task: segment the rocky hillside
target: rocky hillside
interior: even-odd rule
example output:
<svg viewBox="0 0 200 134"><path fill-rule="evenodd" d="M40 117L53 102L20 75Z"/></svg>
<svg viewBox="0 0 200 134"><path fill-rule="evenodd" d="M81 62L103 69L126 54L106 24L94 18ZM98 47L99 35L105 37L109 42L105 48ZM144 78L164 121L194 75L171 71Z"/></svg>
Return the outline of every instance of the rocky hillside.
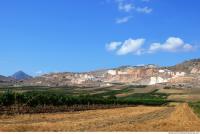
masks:
<svg viewBox="0 0 200 134"><path fill-rule="evenodd" d="M0 86L7 86L12 85L16 83L16 79L15 81L13 78L0 75Z"/></svg>
<svg viewBox="0 0 200 134"><path fill-rule="evenodd" d="M83 87L84 86L88 87L99 86L109 86L113 84L114 83L137 84L142 85L151 85L163 83L167 84L176 85L187 85L188 87L192 85L193 86L200 86L200 75L199 77L200 71L200 59L192 59L194 60L186 61L184 62L175 66L169 67L160 67L156 65L148 64L150 65L138 66L125 66L117 68L111 69L100 70L96 71L81 73L74 73L70 72L60 73L54 73L48 74L38 77L32 79L24 80L24 85L39 86L79 86Z"/></svg>
<svg viewBox="0 0 200 134"><path fill-rule="evenodd" d="M169 68L170 69L174 71L180 71L193 74L200 74L200 59L191 59L193 60L189 60L182 63L176 65Z"/></svg>

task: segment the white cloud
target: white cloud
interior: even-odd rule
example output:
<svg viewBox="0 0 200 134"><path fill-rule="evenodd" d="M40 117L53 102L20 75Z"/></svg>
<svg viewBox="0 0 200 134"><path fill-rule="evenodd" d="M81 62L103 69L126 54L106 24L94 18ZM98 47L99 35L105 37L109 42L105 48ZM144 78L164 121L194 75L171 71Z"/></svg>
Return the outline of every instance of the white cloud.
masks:
<svg viewBox="0 0 200 134"><path fill-rule="evenodd" d="M159 52L173 52L171 53L180 52L190 52L198 49L198 47L184 42L181 38L175 37L169 37L163 44L161 43L154 43L150 44L150 46L146 48L142 47L144 45L145 41L145 39L143 38L135 39L129 38L131 39L126 40L123 42L112 42L108 44L106 44L106 48L108 51L112 51L116 52L117 55L126 55L131 53L137 55L154 53Z"/></svg>
<svg viewBox="0 0 200 134"><path fill-rule="evenodd" d="M119 24L125 23L129 21L132 17L133 16L129 16L125 17L116 19L116 23Z"/></svg>
<svg viewBox="0 0 200 134"><path fill-rule="evenodd" d="M152 12L153 10L153 9L146 6L147 7L140 7L134 6L134 4L129 1L130 2L128 2L124 0L116 0L116 1L118 5L118 9L121 11L127 12L136 11L142 13L144 13L148 14ZM141 0L144 2L149 2L149 0Z"/></svg>
<svg viewBox="0 0 200 134"><path fill-rule="evenodd" d="M148 51L149 53L153 53L159 51L175 52L185 51L184 52L195 50L193 49L195 48L191 45L184 42L181 38L175 37L169 37L166 41L166 42L162 44L160 43L153 43L151 44L149 49Z"/></svg>
<svg viewBox="0 0 200 134"><path fill-rule="evenodd" d="M108 44L106 44L106 49L109 51L115 51L117 55L126 55L130 53L137 55L141 55L143 53L144 49L142 49L142 45L143 45L145 41L146 40L142 38L138 39L133 39L129 38L131 39L126 40L122 43L123 42L112 42Z"/></svg>
<svg viewBox="0 0 200 134"><path fill-rule="evenodd" d="M118 10L125 12L129 12L133 10L135 8L133 4L134 3L128 2L127 2L124 0L116 0L116 2L118 5Z"/></svg>
<svg viewBox="0 0 200 134"><path fill-rule="evenodd" d="M126 23L126 22L130 21L132 17L134 12L142 13L146 14L150 14L153 10L152 8L146 6L144 7L139 7L135 1L133 0L105 0L107 4L108 3L112 3L110 2L114 1L114 5L115 3L118 9L118 11L120 11L126 14L126 16L132 16L130 17L125 17L116 19L116 21L114 21L118 24ZM140 0L140 2L149 2L151 0ZM142 3L144 4L146 3Z"/></svg>
<svg viewBox="0 0 200 134"><path fill-rule="evenodd" d="M129 39L125 41L124 42L121 47L117 50L117 55L125 55L131 53L138 55L140 55L142 53L143 49L140 47L144 44L145 40L146 39L140 38L142 39L134 39L136 40L132 39Z"/></svg>
<svg viewBox="0 0 200 134"><path fill-rule="evenodd" d="M127 4L123 3L119 3L118 8L120 11L129 12L134 9L134 7L132 3L125 3Z"/></svg>
<svg viewBox="0 0 200 134"><path fill-rule="evenodd" d="M150 13L154 10L148 7L142 7L144 8L139 7L137 8L136 9L137 12L149 14Z"/></svg>
<svg viewBox="0 0 200 134"><path fill-rule="evenodd" d="M106 49L109 51L113 51L117 49L122 43L123 42L112 42L108 44L106 44Z"/></svg>

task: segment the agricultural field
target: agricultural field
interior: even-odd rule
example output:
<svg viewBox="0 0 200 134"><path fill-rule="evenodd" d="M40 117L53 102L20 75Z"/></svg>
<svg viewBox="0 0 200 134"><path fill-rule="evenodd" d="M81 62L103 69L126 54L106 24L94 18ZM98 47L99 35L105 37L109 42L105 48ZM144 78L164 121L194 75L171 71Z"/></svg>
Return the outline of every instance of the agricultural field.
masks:
<svg viewBox="0 0 200 134"><path fill-rule="evenodd" d="M186 102L175 107L159 106L160 107L144 106L130 107L113 109L97 110L84 111L74 112L69 112L49 114L49 113L45 114L17 115L11 116L5 115L0 117L0 131L23 131L21 132L28 131L76 131L74 132L95 131L95 132L102 131L110 132L117 131L200 131L200 120L193 112Z"/></svg>
<svg viewBox="0 0 200 134"><path fill-rule="evenodd" d="M168 95L167 99L169 100L181 102L189 102L193 101L191 102L199 101L200 99L200 89L175 89L171 88L173 89L159 89L157 93L161 93L168 94Z"/></svg>
<svg viewBox="0 0 200 134"><path fill-rule="evenodd" d="M168 89L157 86L144 86L122 85L115 85L108 87L91 88L69 87L14 87L0 88L0 104L1 108L0 113L0 131L78 131L76 132L85 131L161 131L200 131L200 120L197 115L200 115L200 104L197 100L199 95L198 89L191 90L185 89ZM197 98L192 98L182 97L183 96L197 95Z"/></svg>
<svg viewBox="0 0 200 134"><path fill-rule="evenodd" d="M48 112L55 111L54 109L58 109L56 111L67 111L88 110L98 108L102 108L132 106L142 105L153 106L165 105L169 102L167 99L167 94L161 93L157 93L158 89L151 89L150 91L148 87L146 90L146 86L128 86L124 85L122 86L106 87L94 89L93 90L84 88L82 89L77 88L61 87L54 88L40 87L28 87L28 90L24 87L11 88L6 90L2 91L0 95L0 103L1 107L0 113L14 114L15 113L25 113L44 112ZM133 92L137 89L144 90L144 93ZM122 94L127 94L124 96L118 96Z"/></svg>

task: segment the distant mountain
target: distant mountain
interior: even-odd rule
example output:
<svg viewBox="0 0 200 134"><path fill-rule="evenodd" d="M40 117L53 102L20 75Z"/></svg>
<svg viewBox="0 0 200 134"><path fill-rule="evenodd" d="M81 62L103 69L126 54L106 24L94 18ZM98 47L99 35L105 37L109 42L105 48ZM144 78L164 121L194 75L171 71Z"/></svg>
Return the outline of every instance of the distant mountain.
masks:
<svg viewBox="0 0 200 134"><path fill-rule="evenodd" d="M27 74L22 71L19 71L17 72L11 76L13 78L17 80L24 80L31 79L33 77Z"/></svg>

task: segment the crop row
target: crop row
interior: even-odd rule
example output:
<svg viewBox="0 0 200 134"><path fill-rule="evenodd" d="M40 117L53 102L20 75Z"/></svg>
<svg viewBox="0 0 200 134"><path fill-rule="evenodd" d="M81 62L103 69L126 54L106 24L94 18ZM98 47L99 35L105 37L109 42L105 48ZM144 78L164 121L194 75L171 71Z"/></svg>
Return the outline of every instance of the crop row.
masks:
<svg viewBox="0 0 200 134"><path fill-rule="evenodd" d="M117 98L114 96L110 96L105 98L100 96L84 95L80 95L76 96L68 95L65 94L45 91L33 91L21 93L11 92L13 91L9 91L2 93L0 96L0 105L3 106L19 105L35 107L38 106L52 105L53 106L61 106L65 105L69 106L78 105L96 105L100 104L105 105L159 105L166 104L168 101L164 99L140 99L132 97L133 98Z"/></svg>

